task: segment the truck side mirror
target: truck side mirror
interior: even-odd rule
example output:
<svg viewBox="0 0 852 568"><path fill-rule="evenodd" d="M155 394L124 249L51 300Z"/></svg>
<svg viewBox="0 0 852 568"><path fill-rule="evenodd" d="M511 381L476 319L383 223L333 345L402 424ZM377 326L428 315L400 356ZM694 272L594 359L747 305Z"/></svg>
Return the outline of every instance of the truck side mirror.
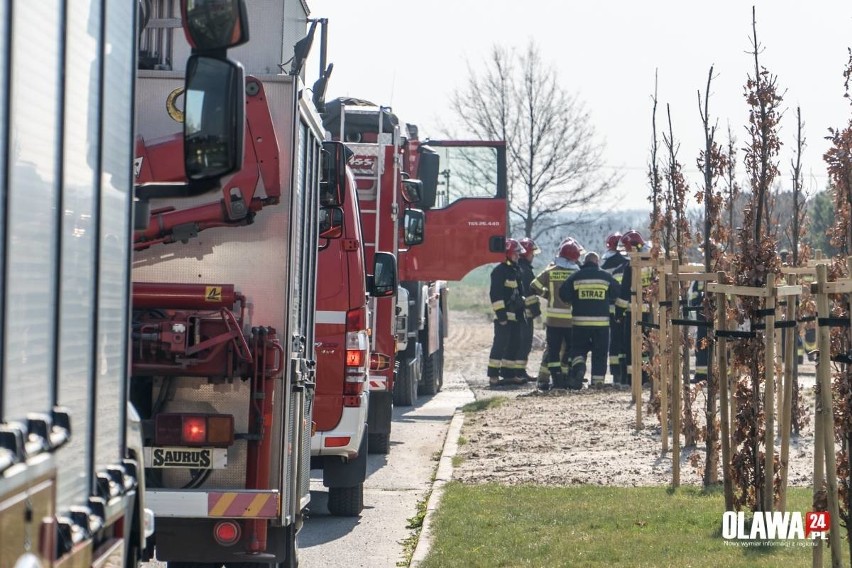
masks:
<svg viewBox="0 0 852 568"><path fill-rule="evenodd" d="M402 182L402 197L405 202L409 204L419 204L422 198L422 181L415 179L404 179Z"/></svg>
<svg viewBox="0 0 852 568"><path fill-rule="evenodd" d="M367 276L367 282L368 294L373 297L390 297L396 295L397 285L397 269L396 258L392 253L384 252L376 252L374 256L373 269L372 274Z"/></svg>
<svg viewBox="0 0 852 568"><path fill-rule="evenodd" d="M422 195L418 205L424 209L430 209L434 207L437 200L439 172L440 172L440 155L431 148L421 145L417 176L421 180L422 186Z"/></svg>
<svg viewBox="0 0 852 568"><path fill-rule="evenodd" d="M335 239L340 238L343 234L343 225L344 219L343 210L338 207L328 208L324 207L319 210L319 237L326 239Z"/></svg>
<svg viewBox="0 0 852 568"><path fill-rule="evenodd" d="M245 124L244 114L245 106L244 71L240 64L229 60L193 54L187 62L185 104L184 137L184 151L186 175L190 181L198 181L221 177L243 168L243 144Z"/></svg>
<svg viewBox="0 0 852 568"><path fill-rule="evenodd" d="M424 241L425 223L425 215L423 211L418 209L406 209L403 218L404 242L406 246L418 245Z"/></svg>
<svg viewBox="0 0 852 568"><path fill-rule="evenodd" d="M244 0L181 0L181 13L185 34L188 42L193 49L199 51L208 51L223 50L243 44L249 40L248 19Z"/></svg>
<svg viewBox="0 0 852 568"><path fill-rule="evenodd" d="M347 151L343 143L337 142L324 142L322 154L322 171L320 183L320 204L324 207L338 207L343 203L346 184L346 173Z"/></svg>

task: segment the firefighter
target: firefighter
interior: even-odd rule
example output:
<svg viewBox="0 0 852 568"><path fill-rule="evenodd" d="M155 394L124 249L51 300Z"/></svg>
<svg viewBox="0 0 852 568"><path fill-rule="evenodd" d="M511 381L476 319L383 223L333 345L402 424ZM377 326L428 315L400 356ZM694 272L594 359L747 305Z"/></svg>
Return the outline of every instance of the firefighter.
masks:
<svg viewBox="0 0 852 568"><path fill-rule="evenodd" d="M698 324L696 330L695 353L695 373L690 382L696 384L707 380L708 374L709 344L705 346L707 334L707 327ZM692 313L692 318L701 322L706 321L703 305L705 293L704 294L705 286L703 281L693 281L690 286L688 293L687 303Z"/></svg>
<svg viewBox="0 0 852 568"><path fill-rule="evenodd" d="M617 318L623 317L623 313L628 304L621 296L620 286L613 276L599 267L599 255L594 252L588 252L580 270L571 275L562 285L559 290L559 295L562 301L571 306L572 316L572 332L569 368L567 382L568 388L575 390L582 388L585 372L587 355L591 350L591 388L598 388L602 386L606 372L609 339L610 305L615 304Z"/></svg>
<svg viewBox="0 0 852 568"><path fill-rule="evenodd" d="M491 271L490 297L494 314L494 338L489 358L487 373L490 386L502 386L512 384L523 384L527 380L520 376L517 360L517 353L520 342L520 325L524 320L524 299L521 293L521 281L517 263L523 248L516 239L506 239L505 250L506 259Z"/></svg>
<svg viewBox="0 0 852 568"><path fill-rule="evenodd" d="M645 251L646 243L638 231L631 229L624 233L622 237L622 243L626 253ZM641 332L643 337L642 348L642 385L649 382L648 374L645 368L650 360L650 342L648 334L648 328L643 327ZM650 267L642 268L639 290L643 290L651 284L652 273ZM648 324L651 320L650 305L642 301L642 321ZM628 342L625 351L625 364L628 375L630 372L630 366L632 362L632 353ZM624 317L628 339L633 330L630 312L628 311ZM626 384L632 384L629 376ZM632 278L628 285L632 286ZM628 296L633 292L628 292Z"/></svg>
<svg viewBox="0 0 852 568"><path fill-rule="evenodd" d="M606 250L602 256L601 268L610 273L619 284L622 298L629 303L632 274L629 260L623 252L623 246L621 240L623 235L619 232L614 232L607 236L605 242ZM628 384L626 367L627 363L627 351L629 347L628 335L629 329L625 318L616 318L613 304L610 325L609 365L614 385L624 385Z"/></svg>
<svg viewBox="0 0 852 568"><path fill-rule="evenodd" d="M541 385L550 385L550 372L548 366L548 353L546 345L544 349L538 373L538 383ZM575 238L568 236L562 240L557 250L557 255L562 246L570 242L575 244L579 250L581 258L586 252L582 245ZM561 357L563 374L567 372L567 352L563 352ZM546 308L541 306L542 317L544 320L544 327L546 333L546 320L547 322ZM555 260L549 263L547 268L551 268L555 266Z"/></svg>
<svg viewBox="0 0 852 568"><path fill-rule="evenodd" d="M549 301L545 319L546 331L546 355L547 375L539 374L538 387L544 391L550 388L550 378L552 378L554 388L567 388L567 361L562 361L570 352L572 324L571 308L559 297L559 290L564 282L574 273L580 269L578 263L581 252L580 247L572 240L566 240L560 247L558 254L552 263L536 277L532 284L533 293Z"/></svg>
<svg viewBox="0 0 852 568"><path fill-rule="evenodd" d="M533 293L531 286L535 276L532 266L533 257L542 251L531 238L524 238L520 240L520 245L525 249L518 259L518 267L520 272L522 288L522 294L525 298L525 321L520 324L520 344L517 357L520 372L525 380L535 380L527 373L527 365L532 346L534 327L534 320L541 315L541 311L538 296Z"/></svg>

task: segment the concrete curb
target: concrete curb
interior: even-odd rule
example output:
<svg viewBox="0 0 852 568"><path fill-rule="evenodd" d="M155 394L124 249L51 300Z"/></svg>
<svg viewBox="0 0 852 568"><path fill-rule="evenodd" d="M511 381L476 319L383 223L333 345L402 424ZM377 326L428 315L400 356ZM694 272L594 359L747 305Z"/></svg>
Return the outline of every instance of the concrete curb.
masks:
<svg viewBox="0 0 852 568"><path fill-rule="evenodd" d="M415 549L413 553L409 567L414 568L419 566L426 557L430 549L432 537L431 529L435 513L442 497L445 485L452 479L453 469L453 460L458 450L458 441L464 420L464 413L458 409L454 413L447 432L438 467L426 508L426 512Z"/></svg>

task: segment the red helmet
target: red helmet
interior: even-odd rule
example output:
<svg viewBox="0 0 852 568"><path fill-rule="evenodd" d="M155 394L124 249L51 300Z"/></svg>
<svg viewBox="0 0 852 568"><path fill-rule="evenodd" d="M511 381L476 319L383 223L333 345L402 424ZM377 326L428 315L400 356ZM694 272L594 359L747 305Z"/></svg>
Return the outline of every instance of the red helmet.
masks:
<svg viewBox="0 0 852 568"><path fill-rule="evenodd" d="M614 232L609 234L606 238L605 243L607 250L615 251L617 250L622 238L622 234L619 232Z"/></svg>
<svg viewBox="0 0 852 568"><path fill-rule="evenodd" d="M566 241L561 245L558 256L573 262L577 262L580 258L581 252L580 248L573 239L566 239Z"/></svg>
<svg viewBox="0 0 852 568"><path fill-rule="evenodd" d="M531 263L533 256L538 254L542 251L540 249L531 238L525 237L519 241L520 245L526 250L521 256Z"/></svg>
<svg viewBox="0 0 852 568"><path fill-rule="evenodd" d="M645 244L644 240L639 232L631 229L624 234L621 241L627 250L640 250Z"/></svg>
<svg viewBox="0 0 852 568"><path fill-rule="evenodd" d="M571 243L575 244L582 254L585 250L582 244L576 239L573 237L569 236L564 238L561 242L559 246L563 246L564 244Z"/></svg>
<svg viewBox="0 0 852 568"><path fill-rule="evenodd" d="M519 255L526 253L524 248L516 239L507 238L505 242L505 254L508 259L512 253L516 253Z"/></svg>

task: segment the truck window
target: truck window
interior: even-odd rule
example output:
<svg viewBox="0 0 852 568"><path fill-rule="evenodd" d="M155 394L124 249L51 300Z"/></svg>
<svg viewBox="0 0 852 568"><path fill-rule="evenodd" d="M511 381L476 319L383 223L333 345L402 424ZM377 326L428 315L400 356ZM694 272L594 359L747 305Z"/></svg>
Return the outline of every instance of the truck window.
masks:
<svg viewBox="0 0 852 568"><path fill-rule="evenodd" d="M462 198L492 198L498 196L497 171L497 149L490 147L439 147L434 149L439 157L439 169L437 173L437 197L433 208L442 208Z"/></svg>

